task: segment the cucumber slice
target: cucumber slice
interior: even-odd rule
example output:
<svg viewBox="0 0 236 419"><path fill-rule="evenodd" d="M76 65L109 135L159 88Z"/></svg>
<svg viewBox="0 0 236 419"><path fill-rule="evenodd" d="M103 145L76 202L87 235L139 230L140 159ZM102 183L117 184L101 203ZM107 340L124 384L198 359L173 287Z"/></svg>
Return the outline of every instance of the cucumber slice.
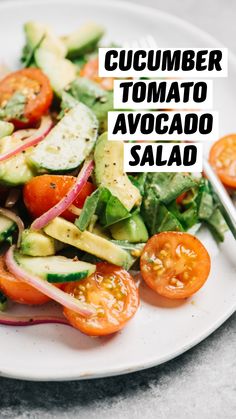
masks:
<svg viewBox="0 0 236 419"><path fill-rule="evenodd" d="M2 215L0 215L0 243L4 241L10 236L12 235L16 228L16 224L13 221L6 217Z"/></svg>
<svg viewBox="0 0 236 419"><path fill-rule="evenodd" d="M16 262L25 270L30 273L38 276L48 281L49 282L56 283L74 281L80 280L88 276L93 273L96 269L95 265L88 263L67 258L63 256L59 256L37 257L26 256L16 252L15 255Z"/></svg>
<svg viewBox="0 0 236 419"><path fill-rule="evenodd" d="M94 146L97 137L98 127L98 123L96 118L92 111L86 106L80 103L67 113L55 127L51 131L43 141L34 149L29 158L29 162L40 172L63 172L70 171L78 167L90 153Z"/></svg>
<svg viewBox="0 0 236 419"><path fill-rule="evenodd" d="M26 159L32 149L29 149L24 152L20 153L13 157L5 161L0 163L0 183L4 184L8 186L15 186L24 184L30 180L34 175L32 170L27 163ZM22 142L10 136L8 136L1 139L0 144L0 154L3 154L12 149L16 148L16 147Z"/></svg>

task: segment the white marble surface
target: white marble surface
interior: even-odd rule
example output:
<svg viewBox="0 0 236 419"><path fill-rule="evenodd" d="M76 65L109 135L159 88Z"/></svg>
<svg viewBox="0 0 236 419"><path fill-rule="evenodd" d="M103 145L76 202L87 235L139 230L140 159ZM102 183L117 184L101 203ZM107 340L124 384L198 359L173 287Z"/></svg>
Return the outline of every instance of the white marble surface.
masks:
<svg viewBox="0 0 236 419"><path fill-rule="evenodd" d="M164 365L145 371L125 376L90 381L61 383L33 383L0 378L0 418L67 418L96 419L126 419L133 418L152 419L156 418L171 419L224 419L236 418L236 313L215 333L196 347L174 360ZM171 13L190 21L219 39L236 53L235 34L236 0L134 0L133 3L146 4Z"/></svg>

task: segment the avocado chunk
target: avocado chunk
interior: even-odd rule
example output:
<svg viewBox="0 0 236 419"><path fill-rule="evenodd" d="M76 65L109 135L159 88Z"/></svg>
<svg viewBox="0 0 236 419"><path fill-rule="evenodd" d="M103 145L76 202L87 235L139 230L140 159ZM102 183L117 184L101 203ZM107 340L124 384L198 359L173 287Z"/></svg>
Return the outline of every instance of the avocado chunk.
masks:
<svg viewBox="0 0 236 419"><path fill-rule="evenodd" d="M32 231L28 229L23 231L20 249L23 254L31 256L48 256L53 255L62 248L62 244L59 242L48 236L44 232Z"/></svg>
<svg viewBox="0 0 236 419"><path fill-rule="evenodd" d="M56 95L60 97L64 88L76 78L76 68L72 62L64 58L59 57L58 55L42 47L40 47L35 53L35 60L37 65L47 76Z"/></svg>
<svg viewBox="0 0 236 419"><path fill-rule="evenodd" d="M19 153L13 157L5 161L0 163L0 183L9 186L15 186L24 184L30 180L34 175L33 171L27 162L27 158L32 150L28 149L24 152ZM15 138L12 136L8 136L1 139L0 144L0 154L4 154L10 150L16 148L21 142L20 140Z"/></svg>
<svg viewBox="0 0 236 419"><path fill-rule="evenodd" d="M118 198L129 212L135 205L139 205L141 202L141 196L138 188L134 186L123 169L124 151L123 142L117 141L108 141L107 137L107 133L103 133L99 138L96 144L94 156L95 164L95 177L97 186L103 186L110 190L111 193Z"/></svg>
<svg viewBox="0 0 236 419"><path fill-rule="evenodd" d="M0 120L0 139L6 136L7 136L11 135L14 130L14 126L13 124L9 122L3 121Z"/></svg>
<svg viewBox="0 0 236 419"><path fill-rule="evenodd" d="M33 51L40 43L40 48L50 51L54 54L60 58L64 58L67 50L65 45L60 38L55 35L50 27L41 23L33 21L28 21L30 22L25 23L24 28L28 50Z"/></svg>
<svg viewBox="0 0 236 419"><path fill-rule="evenodd" d="M96 83L86 78L81 77L74 80L70 85L67 91L73 98L83 103L87 106L93 111L97 118L99 122L99 132L101 133L107 130L107 115L109 111L113 110L113 92L107 91L102 88Z"/></svg>
<svg viewBox="0 0 236 419"><path fill-rule="evenodd" d="M96 256L111 263L116 265L125 267L130 266L130 257L129 253L124 250L110 241L104 238L92 233L88 231L81 232L73 223L67 221L60 217L56 217L53 221L48 224L44 229L45 233L50 236L65 243L75 247L86 252Z"/></svg>
<svg viewBox="0 0 236 419"><path fill-rule="evenodd" d="M131 243L139 243L141 242L145 243L148 239L149 237L147 229L143 221L142 217L138 214L133 214L131 217L121 221L111 226L110 229L112 236L115 240L125 240Z"/></svg>
<svg viewBox="0 0 236 419"><path fill-rule="evenodd" d="M68 59L75 58L79 57L84 54L88 53L94 50L99 41L102 37L104 33L104 28L96 23L91 22L86 24L82 26L77 30L73 32L67 36L62 37L62 40L66 46Z"/></svg>

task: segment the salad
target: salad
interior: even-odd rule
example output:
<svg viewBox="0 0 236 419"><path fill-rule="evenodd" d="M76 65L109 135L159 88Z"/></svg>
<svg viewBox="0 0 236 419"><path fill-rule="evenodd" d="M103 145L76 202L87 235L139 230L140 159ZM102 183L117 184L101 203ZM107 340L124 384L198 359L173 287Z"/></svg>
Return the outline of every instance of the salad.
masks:
<svg viewBox="0 0 236 419"><path fill-rule="evenodd" d="M93 336L101 336L113 333L123 328L136 313L140 304L139 289L131 273L140 272L142 280L157 294L170 299L186 299L201 288L207 279L210 271L210 258L206 248L194 234L203 224L209 229L217 241L223 241L226 225L208 180L202 176L185 173L146 173L129 175L123 172L123 143L107 141L107 112L113 109L113 78L98 78L98 47L105 30L95 23L85 25L69 35L57 37L51 28L38 22L27 22L24 27L26 41L21 58L21 69L14 72L4 70L0 77L0 240L1 247L0 266L0 324L33 324L39 322L61 321L71 325L86 334ZM211 164L215 167L225 184L235 189L235 162L236 136L232 135L215 144L210 155ZM20 304L39 305L53 300L61 305L65 319L47 318L35 320L30 316L21 321L8 315L7 300Z"/></svg>

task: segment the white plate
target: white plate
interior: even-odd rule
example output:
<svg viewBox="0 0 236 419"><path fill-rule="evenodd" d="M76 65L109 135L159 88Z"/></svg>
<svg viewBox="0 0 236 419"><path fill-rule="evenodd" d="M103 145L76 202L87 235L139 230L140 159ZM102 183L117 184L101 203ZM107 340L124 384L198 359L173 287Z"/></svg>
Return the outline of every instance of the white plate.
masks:
<svg viewBox="0 0 236 419"><path fill-rule="evenodd" d="M182 353L205 338L224 322L234 312L236 305L235 242L229 234L223 246L218 248L208 232L202 232L200 236L212 256L212 269L210 277L205 286L191 299L186 302L168 304L148 290L144 285L141 289L142 304L139 312L124 330L112 337L104 339L92 339L67 326L55 325L43 325L24 328L0 326L0 375L35 380L62 380L91 378L121 374L146 368L162 363ZM161 47L219 47L219 43L194 27L172 16L150 9L132 4L122 3L112 4L108 2L92 0L77 1L65 0L54 2L36 0L32 2L18 1L14 3L8 2L0 4L0 57L9 64L16 67L23 41L22 24L29 19L33 19L52 24L59 33L67 33L87 20L95 20L106 26L109 39L120 42L135 40L148 33L153 35ZM220 111L220 120L221 134L236 130L235 114L236 104L235 94L236 88L236 61L231 56L229 68L230 77L226 79L218 79L214 81L214 108Z"/></svg>

